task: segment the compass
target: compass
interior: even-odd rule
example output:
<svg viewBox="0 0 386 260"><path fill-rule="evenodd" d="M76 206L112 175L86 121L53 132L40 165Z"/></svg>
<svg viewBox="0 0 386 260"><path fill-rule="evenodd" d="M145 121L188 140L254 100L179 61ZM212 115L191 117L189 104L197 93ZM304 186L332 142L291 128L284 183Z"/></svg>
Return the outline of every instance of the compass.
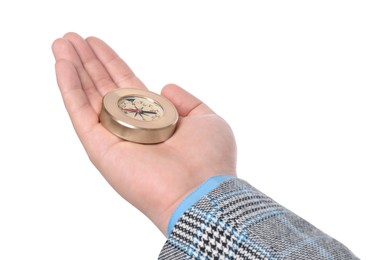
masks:
<svg viewBox="0 0 386 260"><path fill-rule="evenodd" d="M172 136L175 130L178 119L178 114L176 109L172 103L164 97L150 91L138 89L126 88L118 88L107 93L104 97L102 103L102 109L100 115L100 122L104 127L117 136L125 140L138 143L143 143L148 144L164 142Z"/></svg>

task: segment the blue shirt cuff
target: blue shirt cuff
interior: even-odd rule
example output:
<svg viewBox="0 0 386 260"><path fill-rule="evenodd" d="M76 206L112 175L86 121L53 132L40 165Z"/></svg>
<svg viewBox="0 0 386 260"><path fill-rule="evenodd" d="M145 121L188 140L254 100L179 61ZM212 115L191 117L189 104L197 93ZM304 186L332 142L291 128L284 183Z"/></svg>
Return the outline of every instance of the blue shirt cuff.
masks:
<svg viewBox="0 0 386 260"><path fill-rule="evenodd" d="M173 228L182 215L191 207L202 198L214 189L216 188L224 182L230 179L234 178L233 176L221 175L212 177L207 180L185 198L177 207L170 218L167 230L167 236L169 236Z"/></svg>

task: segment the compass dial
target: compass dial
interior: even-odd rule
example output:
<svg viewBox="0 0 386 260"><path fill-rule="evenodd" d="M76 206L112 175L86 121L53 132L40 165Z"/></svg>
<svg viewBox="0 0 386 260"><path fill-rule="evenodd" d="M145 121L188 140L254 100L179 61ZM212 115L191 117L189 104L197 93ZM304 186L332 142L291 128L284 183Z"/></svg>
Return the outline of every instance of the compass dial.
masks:
<svg viewBox="0 0 386 260"><path fill-rule="evenodd" d="M118 101L118 106L124 114L134 119L142 121L153 121L158 119L162 117L164 112L161 106L153 100L148 98L142 97L132 96L128 96L123 98Z"/></svg>

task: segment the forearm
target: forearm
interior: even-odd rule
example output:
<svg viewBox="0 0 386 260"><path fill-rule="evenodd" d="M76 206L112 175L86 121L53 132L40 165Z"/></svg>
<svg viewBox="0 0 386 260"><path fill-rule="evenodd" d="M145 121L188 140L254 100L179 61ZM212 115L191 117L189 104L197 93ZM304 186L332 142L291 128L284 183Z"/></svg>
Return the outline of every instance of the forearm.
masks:
<svg viewBox="0 0 386 260"><path fill-rule="evenodd" d="M247 183L237 178L223 179L217 186L209 187L210 191L205 189L206 183L199 188L208 192L201 199L192 199L193 204L182 213L177 211L171 220L169 230L169 237L160 255L160 259L179 259L187 256L199 259L207 257L212 258L220 257L240 259L351 259L357 259L344 245L327 235L251 186Z"/></svg>

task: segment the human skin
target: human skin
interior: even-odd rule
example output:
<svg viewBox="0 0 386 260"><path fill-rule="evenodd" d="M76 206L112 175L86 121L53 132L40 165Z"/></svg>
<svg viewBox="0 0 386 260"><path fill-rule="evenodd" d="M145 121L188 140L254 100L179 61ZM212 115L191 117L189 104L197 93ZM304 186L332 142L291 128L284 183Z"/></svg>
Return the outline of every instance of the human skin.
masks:
<svg viewBox="0 0 386 260"><path fill-rule="evenodd" d="M146 89L145 85L138 79L130 68L105 42L95 37L82 38L79 34L71 32L55 40L52 45L52 49L56 62L55 66L57 81L64 103L72 122L74 128L83 146L91 161L112 187L125 199L137 208L145 215L166 235L167 225L174 210L185 197L202 183L210 177L223 174L236 176L236 145L232 131L228 124L205 104L182 88L174 84L167 84L160 93L174 104L179 114L179 120L176 132L171 138L161 144L147 145L128 142L121 139L112 134L100 124L99 119L103 96L111 90L118 88L131 88Z"/></svg>

